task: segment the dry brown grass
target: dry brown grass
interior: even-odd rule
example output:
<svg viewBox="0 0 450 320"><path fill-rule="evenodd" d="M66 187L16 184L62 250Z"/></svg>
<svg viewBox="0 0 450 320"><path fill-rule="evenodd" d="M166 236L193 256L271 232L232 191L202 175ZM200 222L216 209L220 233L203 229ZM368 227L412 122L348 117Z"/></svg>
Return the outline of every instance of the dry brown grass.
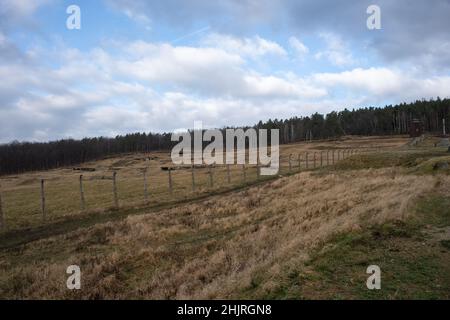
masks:
<svg viewBox="0 0 450 320"><path fill-rule="evenodd" d="M99 225L31 243L22 247L2 252L0 256L0 297L5 298L185 298L239 298L248 290L257 290L262 297L276 286L278 277L292 266L304 263L311 249L321 245L338 233L355 230L390 220L404 220L411 214L410 205L416 197L433 189L449 193L450 180L449 176L422 176L393 174L393 169L369 169L323 174L304 172L225 196L215 197L197 204L187 205L159 212L129 217L123 221ZM65 269L72 264L80 265L82 272L82 290L75 292L67 290Z"/></svg>
<svg viewBox="0 0 450 320"><path fill-rule="evenodd" d="M171 165L168 152L155 152L148 154L133 154L87 163L82 167L93 167L97 169L94 173L75 171L70 168L64 168L42 172L37 172L0 177L0 188L6 225L8 230L14 230L37 226L57 221L62 221L69 217L80 215L79 173L84 175L84 186L87 211L96 211L110 208L114 205L111 179L113 171L117 171L119 203L122 207L140 205L144 204L143 175L141 169L145 167L149 167L149 190L150 196L149 207L176 200L189 199L197 195L206 195L215 191L235 188L242 185L242 172L240 166L231 166L231 184L227 183L225 167L214 168L214 189L209 188L208 181L207 169L196 169L196 176L197 189L194 195L191 189L191 174L189 169L172 171L174 191L171 195L168 189L168 173L159 167ZM309 168L313 166L313 156L315 151L318 167L320 151L351 149L368 150L397 147L406 143L409 138L402 136L397 137L346 137L342 140L292 144L280 146L281 162L281 174L288 171L288 159L290 154L294 154L293 166L297 166L297 154L302 153L302 167L305 167L304 153L309 152ZM47 215L47 221L43 223L40 207L40 179L45 179L45 184ZM248 168L247 181L251 182L257 179L256 168ZM152 160L146 160L149 155ZM324 157L323 164L327 163ZM327 156L325 151L322 156Z"/></svg>

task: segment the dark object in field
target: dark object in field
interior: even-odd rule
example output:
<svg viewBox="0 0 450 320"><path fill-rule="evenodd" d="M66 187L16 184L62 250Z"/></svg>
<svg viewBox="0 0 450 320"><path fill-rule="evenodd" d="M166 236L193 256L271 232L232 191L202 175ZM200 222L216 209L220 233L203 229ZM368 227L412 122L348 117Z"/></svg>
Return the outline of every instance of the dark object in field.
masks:
<svg viewBox="0 0 450 320"><path fill-rule="evenodd" d="M412 119L410 122L410 127L409 125L410 133L410 137L419 137L423 134L424 130L424 126L423 122L419 119Z"/></svg>
<svg viewBox="0 0 450 320"><path fill-rule="evenodd" d="M73 170L80 171L85 171L92 172L97 170L94 168L85 167L85 168L78 167L74 167Z"/></svg>

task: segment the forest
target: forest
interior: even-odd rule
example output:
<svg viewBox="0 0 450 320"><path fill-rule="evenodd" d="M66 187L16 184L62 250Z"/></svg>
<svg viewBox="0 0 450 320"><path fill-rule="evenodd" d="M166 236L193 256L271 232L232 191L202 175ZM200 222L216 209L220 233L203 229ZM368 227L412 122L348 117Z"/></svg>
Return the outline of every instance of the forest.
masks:
<svg viewBox="0 0 450 320"><path fill-rule="evenodd" d="M441 119L445 119L446 127L449 128L450 99L418 100L412 103L404 103L382 107L369 107L350 110L346 109L338 112L333 111L325 115L317 113L310 116L298 117L282 120L277 119L265 121L261 121L253 127L257 129L280 129L280 144L309 140L337 138L344 135L381 135L408 134L411 119L418 119L422 121L425 132L434 133L441 133L443 124ZM81 140L67 139L48 142L20 142L16 141L0 145L0 174L14 174L28 171L45 170L65 166L71 166L119 154L137 152L147 152L159 150L170 150L177 142L171 142L171 133L153 133L135 133L110 137L85 138Z"/></svg>

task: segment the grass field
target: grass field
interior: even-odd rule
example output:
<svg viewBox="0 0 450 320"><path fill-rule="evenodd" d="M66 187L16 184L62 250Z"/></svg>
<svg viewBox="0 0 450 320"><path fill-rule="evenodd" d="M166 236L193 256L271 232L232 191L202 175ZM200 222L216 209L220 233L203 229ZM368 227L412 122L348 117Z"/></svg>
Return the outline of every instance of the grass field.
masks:
<svg viewBox="0 0 450 320"><path fill-rule="evenodd" d="M213 189L209 184L208 168L195 168L196 191L192 192L192 177L190 168L172 171L173 193L169 193L168 172L161 170L161 167L171 166L170 152L155 152L147 154L131 154L83 164L81 167L95 168L95 172L86 172L74 171L72 167L53 170L0 177L0 185L6 229L11 231L65 220L68 218L92 212L96 213L111 209L114 205L112 178L113 172L117 172L117 192L120 206L124 208L143 205L156 206L174 201L186 200L199 196L232 189L257 180L257 167L249 166L246 170L246 183L244 183L242 168L236 165L231 165L231 184L227 180L226 166L218 166L213 169ZM280 147L281 163L281 175L289 172L288 156L292 154L292 170L298 170L298 155L301 154L302 168L306 168L306 151L309 159L308 168L314 168L314 151L316 159L316 167L320 166L320 156L322 151L322 165L326 165L326 151L335 151L336 162L339 153L349 149L360 150L375 150L379 148L391 148L405 143L407 139L403 137L387 139L379 139L356 138L325 142L284 145ZM45 179L46 221L42 221L40 179ZM79 180L79 175L83 173L83 186L85 197L85 210L81 210ZM145 202L143 168L148 168L148 201ZM331 153L329 152L329 163L331 163Z"/></svg>
<svg viewBox="0 0 450 320"><path fill-rule="evenodd" d="M192 194L190 170L173 170L175 189L172 195L167 190L167 172L158 169L169 162L168 154L153 153L149 164L145 159L149 155L127 155L86 164L97 169L92 173L85 173L87 212L79 211L78 176L71 168L3 177L1 181L7 228L0 236L0 298L74 298L91 299L118 298L175 299L188 298L226 299L230 298L295 299L339 298L354 299L450 298L450 170L435 163L450 162L450 156L445 149L433 147L433 137L416 146L409 148L407 137L349 137L342 140L286 145L281 147L282 169L277 179L257 181L256 170L249 168L247 184L243 183L240 168L233 168L231 185L227 184L225 170L217 168L214 173L215 188L209 189L207 171L198 171L199 190ZM312 169L289 172L287 161L289 154L319 152L334 149L357 149L362 152L339 161L335 165ZM71 291L66 288L66 267L73 264L80 265L82 272L82 290ZM366 289L366 267L371 264L378 264L382 271L382 289L373 291ZM48 221L42 222L39 210L39 180L42 176L48 181ZM150 204L143 204L142 177L137 173L145 165L152 171ZM112 170L118 170L120 208L113 209L111 180L97 178L111 175Z"/></svg>

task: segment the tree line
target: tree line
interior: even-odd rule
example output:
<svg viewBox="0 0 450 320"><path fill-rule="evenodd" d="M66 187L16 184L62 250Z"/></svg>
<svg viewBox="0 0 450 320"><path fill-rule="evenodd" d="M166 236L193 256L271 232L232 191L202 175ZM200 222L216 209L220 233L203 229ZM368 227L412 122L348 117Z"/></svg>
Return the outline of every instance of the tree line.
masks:
<svg viewBox="0 0 450 320"><path fill-rule="evenodd" d="M425 131L433 133L442 132L442 119L445 119L446 125L449 130L450 99L438 99L418 100L412 103L403 103L395 105L388 105L382 108L370 107L350 110L346 109L338 112L333 111L325 115L317 113L310 116L292 118L283 120L271 119L265 122L261 121L253 127L257 129L280 129L280 144L309 140L335 138L345 135L382 135L405 134L409 132L410 123L412 119L420 119ZM20 142L16 141L6 144L0 145L0 174L11 174L39 170L46 170L63 166L70 166L119 154L163 150L169 150L177 143L171 141L171 133L133 133L110 138L106 137L86 138L81 140L67 139L49 142Z"/></svg>

